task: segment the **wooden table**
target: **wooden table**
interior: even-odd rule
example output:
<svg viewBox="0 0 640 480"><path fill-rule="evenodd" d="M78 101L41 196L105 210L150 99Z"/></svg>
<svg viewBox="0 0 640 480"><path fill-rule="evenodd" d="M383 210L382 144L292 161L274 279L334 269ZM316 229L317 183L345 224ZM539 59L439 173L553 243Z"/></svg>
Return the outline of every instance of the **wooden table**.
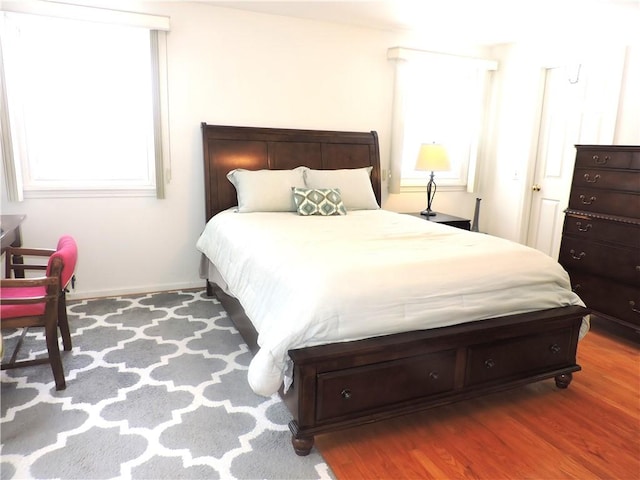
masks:
<svg viewBox="0 0 640 480"><path fill-rule="evenodd" d="M18 247L22 245L21 230L21 225L27 215L0 215L1 241L1 254L10 246Z"/></svg>
<svg viewBox="0 0 640 480"><path fill-rule="evenodd" d="M21 225L27 215L0 215L1 241L1 250L0 254L4 253L9 246L18 247L22 246L21 229ZM16 278L24 278L24 270L15 270L14 274ZM22 257L14 256L14 263L22 263Z"/></svg>
<svg viewBox="0 0 640 480"><path fill-rule="evenodd" d="M428 217L420 214L421 213L408 213L411 215L416 216L435 223L440 223L459 228L466 230L471 230L471 223L470 219L463 218L443 213L437 212L435 216Z"/></svg>

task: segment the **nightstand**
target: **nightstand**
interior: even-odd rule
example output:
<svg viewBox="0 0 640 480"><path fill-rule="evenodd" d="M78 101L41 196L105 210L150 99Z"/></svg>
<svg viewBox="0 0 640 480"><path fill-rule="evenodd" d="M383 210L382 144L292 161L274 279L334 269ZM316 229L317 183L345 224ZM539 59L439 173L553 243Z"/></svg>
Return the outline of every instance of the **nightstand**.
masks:
<svg viewBox="0 0 640 480"><path fill-rule="evenodd" d="M465 230L471 230L471 221L468 219L442 213L436 212L437 215L428 217L420 214L421 213L408 213L411 215L422 218L426 221L430 221L436 223L440 223L459 228Z"/></svg>

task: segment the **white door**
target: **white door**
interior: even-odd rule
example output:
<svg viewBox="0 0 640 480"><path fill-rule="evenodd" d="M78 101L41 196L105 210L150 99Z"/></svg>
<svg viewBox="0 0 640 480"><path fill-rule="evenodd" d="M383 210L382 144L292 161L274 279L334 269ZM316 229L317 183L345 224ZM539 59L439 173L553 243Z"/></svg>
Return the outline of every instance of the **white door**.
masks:
<svg viewBox="0 0 640 480"><path fill-rule="evenodd" d="M551 68L546 69L535 169L531 185L527 244L553 257L558 258L564 218L564 211L567 207L575 158L575 144L611 144L613 140L624 61L624 50L618 55L611 55L589 63Z"/></svg>

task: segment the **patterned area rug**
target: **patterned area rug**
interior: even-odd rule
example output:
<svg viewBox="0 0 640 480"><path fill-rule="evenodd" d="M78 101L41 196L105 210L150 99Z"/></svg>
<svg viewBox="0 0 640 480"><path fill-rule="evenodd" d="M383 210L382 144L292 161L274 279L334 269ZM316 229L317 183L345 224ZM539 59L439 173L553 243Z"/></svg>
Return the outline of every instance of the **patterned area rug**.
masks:
<svg viewBox="0 0 640 480"><path fill-rule="evenodd" d="M181 291L73 302L68 303L73 349L62 353L67 382L67 390L55 391L51 369L48 364L3 371L1 379L1 479L19 478L103 479L114 478L176 479L335 478L316 450L306 457L299 457L293 452L287 425L291 415L277 395L267 398L255 395L247 385L246 374L251 355L217 300L205 297L204 291ZM34 329L26 336L20 355L34 357L46 351L42 329ZM4 355L10 355L20 332L4 331Z"/></svg>

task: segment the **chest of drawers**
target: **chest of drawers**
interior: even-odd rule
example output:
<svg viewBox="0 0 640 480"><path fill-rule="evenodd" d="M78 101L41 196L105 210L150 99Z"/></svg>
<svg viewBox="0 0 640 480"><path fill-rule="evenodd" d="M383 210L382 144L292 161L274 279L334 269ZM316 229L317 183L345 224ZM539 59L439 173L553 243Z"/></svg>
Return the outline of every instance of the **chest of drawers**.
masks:
<svg viewBox="0 0 640 480"><path fill-rule="evenodd" d="M611 326L640 342L640 146L604 146L578 145L574 173L568 208L566 212L559 261L570 274L573 289L593 311L595 323Z"/></svg>

